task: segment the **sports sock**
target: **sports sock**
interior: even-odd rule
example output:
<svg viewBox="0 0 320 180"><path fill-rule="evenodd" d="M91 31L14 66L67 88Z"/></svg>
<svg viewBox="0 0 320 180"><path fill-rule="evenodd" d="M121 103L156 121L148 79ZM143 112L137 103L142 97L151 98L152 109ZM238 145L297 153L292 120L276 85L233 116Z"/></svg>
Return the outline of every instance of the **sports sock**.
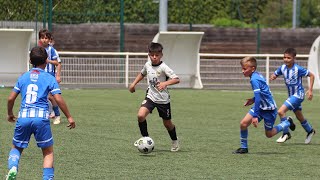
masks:
<svg viewBox="0 0 320 180"><path fill-rule="evenodd" d="M240 130L240 144L241 148L248 148L248 144L247 140L248 136L248 130L247 129L245 130Z"/></svg>
<svg viewBox="0 0 320 180"><path fill-rule="evenodd" d="M140 132L143 137L148 136L149 136L147 128L147 121L146 120L142 122L139 122L139 126Z"/></svg>
<svg viewBox="0 0 320 180"><path fill-rule="evenodd" d="M18 168L16 169L18 169L20 157L21 155L19 150L15 148L13 148L9 153L8 164L8 168L9 170L14 166Z"/></svg>
<svg viewBox="0 0 320 180"><path fill-rule="evenodd" d="M176 130L175 126L172 130L168 130L168 132L170 136L171 139L173 140L177 140Z"/></svg>
<svg viewBox="0 0 320 180"><path fill-rule="evenodd" d="M303 127L308 134L312 129L312 127L309 122L305 119L302 123L301 121L302 128Z"/></svg>
<svg viewBox="0 0 320 180"><path fill-rule="evenodd" d="M59 107L57 106L53 106L53 110L55 114L55 116L60 116L60 114Z"/></svg>
<svg viewBox="0 0 320 180"><path fill-rule="evenodd" d="M283 134L285 134L289 132L288 126L286 127L284 127L282 131L283 131ZM280 124L287 120L287 117L283 117L285 118L281 118ZM289 125L290 125L290 124L289 123Z"/></svg>
<svg viewBox="0 0 320 180"><path fill-rule="evenodd" d="M43 180L53 180L54 178L54 168L43 168Z"/></svg>
<svg viewBox="0 0 320 180"><path fill-rule="evenodd" d="M289 125L290 127L290 122L287 120L283 121L280 122L282 123L280 123L274 127L277 131L277 133L278 133L285 130L286 128L288 130Z"/></svg>

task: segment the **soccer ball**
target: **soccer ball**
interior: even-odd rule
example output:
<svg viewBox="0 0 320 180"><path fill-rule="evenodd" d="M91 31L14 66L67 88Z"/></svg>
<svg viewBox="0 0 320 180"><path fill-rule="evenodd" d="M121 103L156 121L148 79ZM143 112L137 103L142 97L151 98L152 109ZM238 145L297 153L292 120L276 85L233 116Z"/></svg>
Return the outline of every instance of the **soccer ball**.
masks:
<svg viewBox="0 0 320 180"><path fill-rule="evenodd" d="M137 147L140 152L146 154L150 153L154 150L154 146L155 144L152 138L148 137L141 137L137 142Z"/></svg>

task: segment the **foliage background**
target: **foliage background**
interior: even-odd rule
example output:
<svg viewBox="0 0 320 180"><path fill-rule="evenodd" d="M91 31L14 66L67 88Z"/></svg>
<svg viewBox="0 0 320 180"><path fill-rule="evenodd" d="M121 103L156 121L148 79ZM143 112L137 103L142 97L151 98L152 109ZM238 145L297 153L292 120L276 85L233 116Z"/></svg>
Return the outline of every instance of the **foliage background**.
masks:
<svg viewBox="0 0 320 180"><path fill-rule="evenodd" d="M266 0L209 0L205 1L193 0L168 0L168 23L187 24L212 24L219 27L251 27L258 23L263 27L292 27L292 18L293 0L274 0L270 1ZM76 1L70 0L52 0L53 4L53 23L72 23L95 22L120 22L120 0L80 0ZM48 9L44 10L43 6L48 4L49 0L32 0L24 1L0 0L0 20L11 21L30 21L41 20L48 15ZM124 23L158 23L159 9L159 0L123 0L124 4ZM316 0L297 0L298 4L298 11L299 18L297 22L299 27L320 27L320 1ZM45 10L46 16L43 15Z"/></svg>

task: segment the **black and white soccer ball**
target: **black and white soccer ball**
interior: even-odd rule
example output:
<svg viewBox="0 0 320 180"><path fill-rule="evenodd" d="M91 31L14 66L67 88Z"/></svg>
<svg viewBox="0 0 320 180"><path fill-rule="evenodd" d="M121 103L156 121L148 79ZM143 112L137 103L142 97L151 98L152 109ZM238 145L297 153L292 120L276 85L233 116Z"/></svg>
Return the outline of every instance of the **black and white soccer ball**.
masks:
<svg viewBox="0 0 320 180"><path fill-rule="evenodd" d="M138 140L137 145L137 147L140 152L146 154L151 153L154 149L155 144L153 139L149 137L142 137Z"/></svg>

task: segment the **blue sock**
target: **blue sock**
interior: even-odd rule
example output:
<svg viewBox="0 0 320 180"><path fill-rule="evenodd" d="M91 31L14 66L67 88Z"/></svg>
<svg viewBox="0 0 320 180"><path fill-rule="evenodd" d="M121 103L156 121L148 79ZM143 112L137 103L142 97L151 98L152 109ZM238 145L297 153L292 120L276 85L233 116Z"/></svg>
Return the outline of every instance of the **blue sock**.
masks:
<svg viewBox="0 0 320 180"><path fill-rule="evenodd" d="M309 124L307 120L303 120L305 121L301 122L302 127L304 128L307 133L311 131L312 130L312 126Z"/></svg>
<svg viewBox="0 0 320 180"><path fill-rule="evenodd" d="M289 132L288 126L283 129L283 134L285 134ZM283 117L285 118L281 118L280 122L282 122L280 124L288 119L286 118L288 117ZM290 124L289 123L289 125L290 125Z"/></svg>
<svg viewBox="0 0 320 180"><path fill-rule="evenodd" d="M16 169L18 169L20 157L21 155L19 150L15 148L11 149L11 150L9 154L8 163L8 168L9 170L14 166L18 168Z"/></svg>
<svg viewBox="0 0 320 180"><path fill-rule="evenodd" d="M240 130L240 142L241 148L248 148L248 144L247 140L248 136L248 130L247 129L245 130Z"/></svg>
<svg viewBox="0 0 320 180"><path fill-rule="evenodd" d="M274 127L277 131L277 133L278 133L285 130L286 128L288 130L289 125L290 127L290 122L286 120L284 121L280 121L282 122Z"/></svg>
<svg viewBox="0 0 320 180"><path fill-rule="evenodd" d="M55 114L55 116L60 116L60 114L59 107L57 106L53 106L53 110Z"/></svg>
<svg viewBox="0 0 320 180"><path fill-rule="evenodd" d="M54 168L43 168L43 180L53 180L54 176Z"/></svg>

